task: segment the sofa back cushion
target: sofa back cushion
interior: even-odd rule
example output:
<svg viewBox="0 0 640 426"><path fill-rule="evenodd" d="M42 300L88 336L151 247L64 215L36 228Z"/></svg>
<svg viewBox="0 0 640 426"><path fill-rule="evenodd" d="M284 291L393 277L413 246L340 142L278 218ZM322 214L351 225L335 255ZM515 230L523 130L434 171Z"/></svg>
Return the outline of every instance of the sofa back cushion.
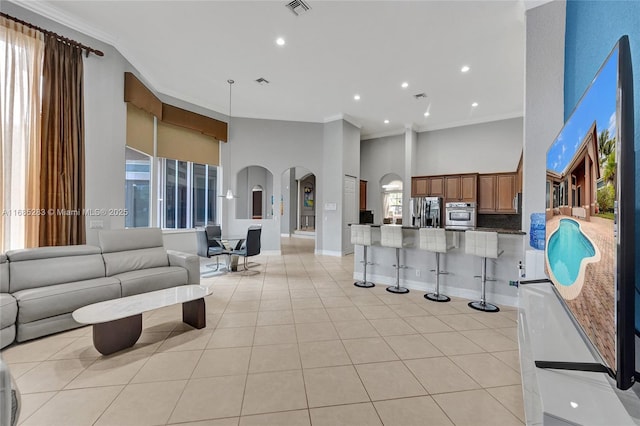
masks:
<svg viewBox="0 0 640 426"><path fill-rule="evenodd" d="M158 228L138 228L136 229L106 230L99 232L99 244L103 253L119 252L131 250L145 249L157 247L163 247L162 231Z"/></svg>
<svg viewBox="0 0 640 426"><path fill-rule="evenodd" d="M7 262L7 258L5 254L0 254L0 293L9 293L9 266Z"/></svg>
<svg viewBox="0 0 640 426"><path fill-rule="evenodd" d="M105 276L105 265L99 247L83 245L75 246L44 247L28 249L12 250L6 253L9 260L9 292L14 292L27 289L78 281L97 278Z"/></svg>
<svg viewBox="0 0 640 426"><path fill-rule="evenodd" d="M106 268L106 275L111 276L125 272L144 269L167 266L169 265L168 256L166 250L162 247L153 247L144 249L132 250L128 250L116 252L103 253L103 256Z"/></svg>

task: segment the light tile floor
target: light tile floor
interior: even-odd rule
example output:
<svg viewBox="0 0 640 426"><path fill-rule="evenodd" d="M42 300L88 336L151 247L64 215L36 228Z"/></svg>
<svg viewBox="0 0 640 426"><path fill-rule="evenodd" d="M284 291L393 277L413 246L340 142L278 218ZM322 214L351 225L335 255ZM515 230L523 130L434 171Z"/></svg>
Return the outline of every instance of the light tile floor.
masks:
<svg viewBox="0 0 640 426"><path fill-rule="evenodd" d="M203 284L213 286L214 292L207 300L207 328L195 331L182 323L180 305L144 314L143 334L135 347L105 358L93 349L89 326L6 348L0 355L8 362L22 392L23 407L20 422L25 425L146 425L169 424L213 425L522 425L524 420L516 330L516 310L504 306L500 313L480 313L469 309L461 298L445 304L426 301L420 291L398 296L386 292L384 284L365 290L353 286L353 257L314 256L312 239L283 239L283 256L257 256L254 275L223 274L201 280Z"/></svg>

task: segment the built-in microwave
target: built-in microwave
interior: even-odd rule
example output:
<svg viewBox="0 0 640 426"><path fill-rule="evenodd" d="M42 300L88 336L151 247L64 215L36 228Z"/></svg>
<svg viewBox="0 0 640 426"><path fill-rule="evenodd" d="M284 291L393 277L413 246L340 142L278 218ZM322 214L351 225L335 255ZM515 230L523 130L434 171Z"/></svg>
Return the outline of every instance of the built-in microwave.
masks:
<svg viewBox="0 0 640 426"><path fill-rule="evenodd" d="M451 202L445 204L445 211L446 215L445 222L445 227L455 229L476 229L477 213L476 203Z"/></svg>

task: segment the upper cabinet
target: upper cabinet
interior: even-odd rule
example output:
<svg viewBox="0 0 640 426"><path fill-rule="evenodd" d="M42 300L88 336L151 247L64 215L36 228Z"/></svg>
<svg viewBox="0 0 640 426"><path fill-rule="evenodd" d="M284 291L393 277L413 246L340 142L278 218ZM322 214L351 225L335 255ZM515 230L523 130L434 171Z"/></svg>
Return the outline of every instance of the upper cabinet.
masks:
<svg viewBox="0 0 640 426"><path fill-rule="evenodd" d="M360 196L359 206L360 210L366 210L367 200L367 181L363 180L360 180L360 184L359 188Z"/></svg>
<svg viewBox="0 0 640 426"><path fill-rule="evenodd" d="M429 192L429 177L412 177L411 194L412 197L420 197L427 196Z"/></svg>
<svg viewBox="0 0 640 426"><path fill-rule="evenodd" d="M456 202L456 201L469 203L477 201L477 174L466 174L468 175L445 176L444 179L444 185L445 189L444 194L445 202Z"/></svg>
<svg viewBox="0 0 640 426"><path fill-rule="evenodd" d="M429 196L438 197L443 197L444 193L444 176L434 176L429 178L429 186L430 184Z"/></svg>
<svg viewBox="0 0 640 426"><path fill-rule="evenodd" d="M478 203L477 207L478 213L495 213L496 180L496 175L480 175L478 179Z"/></svg>
<svg viewBox="0 0 640 426"><path fill-rule="evenodd" d="M514 214L516 213L517 173L502 173L498 174L480 175L478 179L478 213L490 214L494 213L507 214Z"/></svg>
<svg viewBox="0 0 640 426"><path fill-rule="evenodd" d="M467 174L463 175L428 176L412 177L412 186L411 197L440 197L444 198L446 202L460 201L465 202L476 202L477 192L477 174Z"/></svg>
<svg viewBox="0 0 640 426"><path fill-rule="evenodd" d="M412 177L412 184L411 197L425 197L429 196L438 197L442 197L444 193L444 177L440 176L426 176L422 177Z"/></svg>

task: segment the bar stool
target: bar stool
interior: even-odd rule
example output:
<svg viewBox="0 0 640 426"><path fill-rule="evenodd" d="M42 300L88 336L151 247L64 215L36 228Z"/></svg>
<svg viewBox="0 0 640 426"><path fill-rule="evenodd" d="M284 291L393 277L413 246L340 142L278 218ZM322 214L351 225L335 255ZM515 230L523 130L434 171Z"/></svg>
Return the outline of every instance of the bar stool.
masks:
<svg viewBox="0 0 640 426"><path fill-rule="evenodd" d="M454 246L450 235L443 228L419 228L419 248L428 251L435 252L436 260L436 265L435 269L430 271L435 272L436 282L435 292L423 295L426 299L438 302L447 302L451 300L449 297L439 292L440 280L440 275L445 275L449 273L440 270L440 257L441 253L445 253Z"/></svg>
<svg viewBox="0 0 640 426"><path fill-rule="evenodd" d="M401 294L408 293L409 289L399 286L399 270L405 267L404 265L400 265L400 249L404 247L404 242L401 225L381 225L381 246L390 247L395 248L396 254L396 262L393 266L396 270L396 285L394 286L387 287L386 290L392 293Z"/></svg>
<svg viewBox="0 0 640 426"><path fill-rule="evenodd" d="M354 282L355 286L363 288L370 288L375 286L374 282L367 281L367 265L373 265L373 262L368 262L367 255L367 248L373 244L372 237L371 226L367 225L351 225L351 243L355 245L362 245L364 249L364 257L362 262L364 265L364 271L363 280Z"/></svg>
<svg viewBox="0 0 640 426"><path fill-rule="evenodd" d="M497 259L502 253L502 251L498 252L498 232L465 231L465 252L472 255L482 257L481 282L481 297L480 301L475 301L468 303L468 306L474 309L486 312L498 312L499 308L495 305L486 302L486 281L496 281L493 279L487 279L486 270L486 266L487 258Z"/></svg>

